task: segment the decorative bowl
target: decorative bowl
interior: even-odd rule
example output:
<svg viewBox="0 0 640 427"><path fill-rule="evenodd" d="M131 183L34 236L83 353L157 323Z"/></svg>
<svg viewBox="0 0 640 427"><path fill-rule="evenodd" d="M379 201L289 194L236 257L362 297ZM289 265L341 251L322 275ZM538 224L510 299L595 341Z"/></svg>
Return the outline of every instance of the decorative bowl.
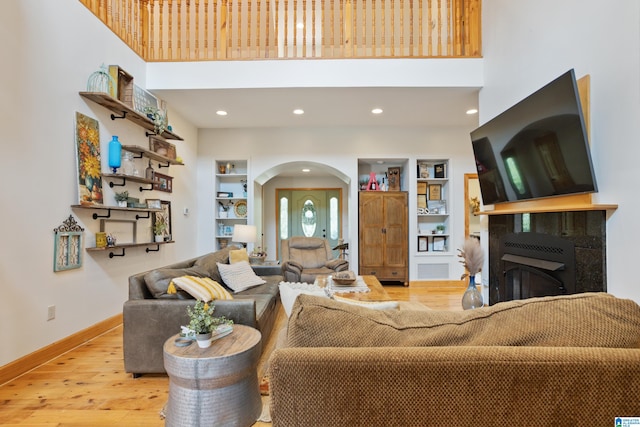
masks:
<svg viewBox="0 0 640 427"><path fill-rule="evenodd" d="M354 272L349 270L350 271L346 271L338 272L332 275L332 280L336 285L345 286L351 285L355 284L357 278Z"/></svg>

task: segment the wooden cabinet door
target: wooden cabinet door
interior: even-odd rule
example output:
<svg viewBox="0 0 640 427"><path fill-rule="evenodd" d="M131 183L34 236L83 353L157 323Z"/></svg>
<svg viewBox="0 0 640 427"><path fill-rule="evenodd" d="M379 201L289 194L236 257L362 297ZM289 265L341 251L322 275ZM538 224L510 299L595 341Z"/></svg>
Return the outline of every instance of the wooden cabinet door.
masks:
<svg viewBox="0 0 640 427"><path fill-rule="evenodd" d="M378 267L384 266L384 235L382 231L385 224L383 199L376 193L369 193L361 192L359 200L359 266Z"/></svg>
<svg viewBox="0 0 640 427"><path fill-rule="evenodd" d="M385 218L384 231L384 250L385 266L390 267L405 267L407 264L407 257L408 253L407 244L407 193L386 193L384 199L384 214Z"/></svg>
<svg viewBox="0 0 640 427"><path fill-rule="evenodd" d="M361 274L373 274L382 280L394 280L407 281L408 252L407 227L407 192L361 192L359 200L359 266Z"/></svg>

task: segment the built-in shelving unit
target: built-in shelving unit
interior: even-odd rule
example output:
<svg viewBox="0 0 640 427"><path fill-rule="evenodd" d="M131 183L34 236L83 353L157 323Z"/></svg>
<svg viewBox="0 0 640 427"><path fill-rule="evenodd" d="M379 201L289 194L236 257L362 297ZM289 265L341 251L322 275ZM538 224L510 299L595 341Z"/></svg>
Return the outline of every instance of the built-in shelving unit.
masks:
<svg viewBox="0 0 640 427"><path fill-rule="evenodd" d="M416 163L417 231L417 252L421 255L434 254L438 255L449 252L450 223L449 200L449 163L447 159L418 159Z"/></svg>
<svg viewBox="0 0 640 427"><path fill-rule="evenodd" d="M232 239L234 226L237 224L247 224L247 219L249 210L249 206L247 196L248 168L248 164L247 160L235 159L237 160L217 160L215 166L216 170L215 179L215 186L216 192L214 200L215 205L214 210L216 214L214 231L215 235L215 246L217 250L225 247L230 244Z"/></svg>

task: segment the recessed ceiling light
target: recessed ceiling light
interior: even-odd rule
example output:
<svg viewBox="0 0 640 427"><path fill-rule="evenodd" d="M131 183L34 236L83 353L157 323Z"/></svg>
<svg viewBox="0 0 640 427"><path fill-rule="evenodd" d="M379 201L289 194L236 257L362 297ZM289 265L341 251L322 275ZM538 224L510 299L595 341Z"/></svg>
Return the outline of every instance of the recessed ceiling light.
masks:
<svg viewBox="0 0 640 427"><path fill-rule="evenodd" d="M302 172L306 173L310 172L310 169L308 168L304 168L303 167Z"/></svg>
<svg viewBox="0 0 640 427"><path fill-rule="evenodd" d="M302 109L295 109L294 111L293 109L293 114L297 115L301 115L304 114L304 110Z"/></svg>
<svg viewBox="0 0 640 427"><path fill-rule="evenodd" d="M467 115L471 115L479 113L478 112L478 110L474 108L467 110L466 113Z"/></svg>
<svg viewBox="0 0 640 427"><path fill-rule="evenodd" d="M298 22L296 26L299 29L303 29L304 27L304 23L302 22Z"/></svg>
<svg viewBox="0 0 640 427"><path fill-rule="evenodd" d="M379 164L384 164L384 161L382 160L377 160L376 163Z"/></svg>
<svg viewBox="0 0 640 427"><path fill-rule="evenodd" d="M371 113L374 114L379 114L383 113L383 110L380 108L375 108L371 110Z"/></svg>
<svg viewBox="0 0 640 427"><path fill-rule="evenodd" d="M220 116L226 116L228 114L227 111L222 110L218 110L217 112L216 110L216 114Z"/></svg>

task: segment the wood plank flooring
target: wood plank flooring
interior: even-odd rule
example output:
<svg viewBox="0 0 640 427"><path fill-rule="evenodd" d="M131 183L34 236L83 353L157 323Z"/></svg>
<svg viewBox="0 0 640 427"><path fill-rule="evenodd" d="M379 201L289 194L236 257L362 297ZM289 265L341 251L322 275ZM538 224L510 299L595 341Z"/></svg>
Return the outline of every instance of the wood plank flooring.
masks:
<svg viewBox="0 0 640 427"><path fill-rule="evenodd" d="M120 325L92 340L60 356L19 377L0 386L0 426L36 426L40 427L67 426L79 427L94 426L163 426L164 422L159 415L167 400L169 379L166 375L145 375L135 379L124 371L122 352L122 326ZM431 282L412 282L408 288L401 285L385 286L386 290L394 300L418 302L437 310L461 310L460 300L465 289L464 281ZM260 377L266 368L268 356L272 350L278 335L276 331L265 344L266 348L258 366ZM278 318L275 330L286 322L283 311ZM265 427L271 424L258 422L253 427Z"/></svg>

